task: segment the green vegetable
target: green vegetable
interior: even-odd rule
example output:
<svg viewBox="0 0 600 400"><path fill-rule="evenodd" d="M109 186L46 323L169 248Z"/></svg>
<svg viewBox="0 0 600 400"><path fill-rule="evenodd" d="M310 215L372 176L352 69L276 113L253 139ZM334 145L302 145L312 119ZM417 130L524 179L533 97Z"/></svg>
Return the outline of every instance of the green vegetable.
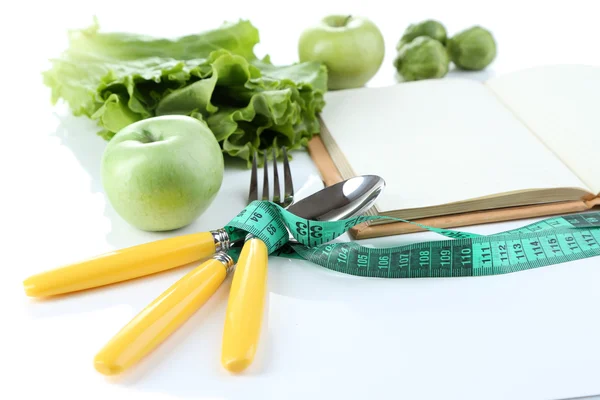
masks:
<svg viewBox="0 0 600 400"><path fill-rule="evenodd" d="M447 34L445 27L440 22L433 20L427 20L416 24L412 24L408 26L396 47L398 51L405 44L409 43L416 38L420 36L427 36L436 40L445 45L446 44Z"/></svg>
<svg viewBox="0 0 600 400"><path fill-rule="evenodd" d="M416 38L409 43L402 46L399 51L394 63L397 70L405 81L410 81L435 78L441 78L447 74L449 66L449 57L445 48L439 41L426 36L421 36Z"/></svg>
<svg viewBox="0 0 600 400"><path fill-rule="evenodd" d="M83 115L96 120L102 129L99 134L108 140L117 132L131 123L157 115L176 114L190 115L206 122L214 134L225 154L249 161L254 151L284 146L294 150L306 144L321 129L316 115L325 105L323 96L327 87L326 67L317 62L309 62L280 67L271 64L269 58L259 59L254 55L253 48L259 41L258 30L248 21L224 24L217 29L170 40L125 33L100 33L97 23L87 29L69 32L69 48L59 57L52 60L52 68L44 73L44 83L52 89L52 103L64 98L75 115Z"/></svg>
<svg viewBox="0 0 600 400"><path fill-rule="evenodd" d="M491 33L487 30L479 26L475 26L459 33L448 40L447 46L451 59L457 67L468 70L481 70L488 66L494 59L496 55L496 43Z"/></svg>

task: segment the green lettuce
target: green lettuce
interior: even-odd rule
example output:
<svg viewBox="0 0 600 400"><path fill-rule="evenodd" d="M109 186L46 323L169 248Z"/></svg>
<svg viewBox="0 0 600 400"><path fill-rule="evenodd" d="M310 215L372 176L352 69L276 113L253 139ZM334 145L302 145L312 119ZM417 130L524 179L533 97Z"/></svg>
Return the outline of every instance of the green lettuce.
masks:
<svg viewBox="0 0 600 400"><path fill-rule="evenodd" d="M327 87L327 75L325 66L315 62L278 66L272 64L268 56L260 60L254 53L254 47L259 41L259 31L247 20L234 23L226 23L216 29L171 40L126 33L101 33L97 23L86 29L69 32L69 46L60 56L51 60L52 68L43 73L44 83L51 88L51 98L53 105L61 99L68 104L74 115L86 116L98 122L100 135L108 141L122 128L139 120L160 115L176 114L189 115L205 121L214 133L224 153L247 160L248 166L254 153L284 146L292 150L306 145L309 139L319 132L320 127L317 115L325 105L323 96Z"/></svg>

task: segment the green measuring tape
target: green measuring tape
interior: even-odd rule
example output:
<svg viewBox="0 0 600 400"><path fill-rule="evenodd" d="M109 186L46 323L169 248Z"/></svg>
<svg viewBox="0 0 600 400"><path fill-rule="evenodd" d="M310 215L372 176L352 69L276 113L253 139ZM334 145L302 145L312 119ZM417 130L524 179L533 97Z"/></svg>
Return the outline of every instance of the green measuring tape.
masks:
<svg viewBox="0 0 600 400"><path fill-rule="evenodd" d="M400 278L453 277L495 275L531 269L600 255L600 212L583 213L550 218L516 229L488 236L432 227L391 217L371 216L361 216L345 220L329 222L306 220L291 213L276 204L265 201L254 201L243 210L225 227L232 240L242 240L249 233L264 241L271 255L304 259L338 272L365 277ZM355 242L331 242L357 224L379 219L407 222L453 239L425 242L386 248L373 248L361 246ZM289 231L299 243L289 242Z"/></svg>

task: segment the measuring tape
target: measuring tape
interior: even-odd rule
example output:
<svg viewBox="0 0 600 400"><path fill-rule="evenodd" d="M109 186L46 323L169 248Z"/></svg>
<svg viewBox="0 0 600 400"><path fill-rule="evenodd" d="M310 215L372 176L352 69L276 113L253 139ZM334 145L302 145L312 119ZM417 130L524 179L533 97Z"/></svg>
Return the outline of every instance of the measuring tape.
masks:
<svg viewBox="0 0 600 400"><path fill-rule="evenodd" d="M365 277L400 278L453 277L495 275L531 269L600 255L600 212L583 213L550 218L519 228L488 236L432 227L396 218L377 216L361 216L341 221L312 221L301 218L273 203L265 201L254 201L243 210L225 227L232 240L242 240L249 233L262 240L272 255L304 259L338 272ZM408 222L452 239L432 241L387 248L373 248L362 246L354 242L331 242L355 225L368 221L381 219ZM289 232L299 243L289 242Z"/></svg>

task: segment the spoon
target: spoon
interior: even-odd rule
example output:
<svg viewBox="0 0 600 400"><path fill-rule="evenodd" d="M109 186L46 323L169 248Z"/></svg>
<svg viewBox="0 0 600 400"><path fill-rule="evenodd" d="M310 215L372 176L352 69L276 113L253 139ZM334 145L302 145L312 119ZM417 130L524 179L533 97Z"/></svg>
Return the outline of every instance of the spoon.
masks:
<svg viewBox="0 0 600 400"><path fill-rule="evenodd" d="M297 216L310 220L319 221L335 221L353 217L361 214L373 205L385 187L385 183L384 179L376 175L361 175L335 184L324 188L313 194L287 207L286 210ZM243 244L244 238L231 242L230 247L238 247ZM290 233L289 238L290 243L297 243L296 239Z"/></svg>
<svg viewBox="0 0 600 400"><path fill-rule="evenodd" d="M266 290L268 254L265 244L259 239L250 239L245 245L239 258L230 291L223 335L221 362L225 369L231 372L240 372L247 368L253 361L258 344L261 329ZM373 205L385 186L385 182L380 176L366 175L352 178L323 189L316 193L288 207L287 210L296 215L309 220L326 221L334 221L358 215ZM290 242L297 242L293 238L290 233Z"/></svg>
<svg viewBox="0 0 600 400"><path fill-rule="evenodd" d="M362 175L346 180L325 188L306 198L290 206L287 210L298 216L302 217L309 220L326 221L334 221L348 218L361 214L373 205L385 186L385 181L381 177L374 175Z"/></svg>

